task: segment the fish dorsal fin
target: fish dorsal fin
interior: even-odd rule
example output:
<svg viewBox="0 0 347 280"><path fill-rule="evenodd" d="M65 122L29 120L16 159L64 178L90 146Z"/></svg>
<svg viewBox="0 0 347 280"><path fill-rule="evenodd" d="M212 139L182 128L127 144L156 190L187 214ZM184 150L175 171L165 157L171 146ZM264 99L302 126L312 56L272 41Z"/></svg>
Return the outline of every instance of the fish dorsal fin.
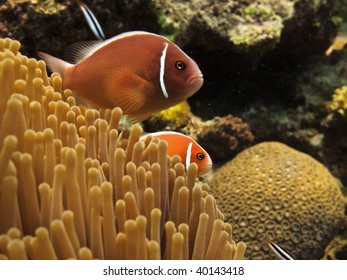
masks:
<svg viewBox="0 0 347 280"><path fill-rule="evenodd" d="M96 40L94 41L85 41L74 43L68 47L66 51L65 52L65 57L68 62L75 64L79 63L81 61L87 57L102 45L106 42L100 40Z"/></svg>
<svg viewBox="0 0 347 280"><path fill-rule="evenodd" d="M78 63L85 58L89 56L98 49L106 45L128 37L145 35L156 36L162 38L161 36L156 34L143 31L128 31L130 32L125 32L104 41L103 40L85 41L74 43L68 47L65 53L65 57L67 61L74 64ZM161 65L165 63L167 43L166 43L163 50L162 57ZM163 77L160 79L164 79L164 72L162 75ZM164 69L165 64L161 67Z"/></svg>

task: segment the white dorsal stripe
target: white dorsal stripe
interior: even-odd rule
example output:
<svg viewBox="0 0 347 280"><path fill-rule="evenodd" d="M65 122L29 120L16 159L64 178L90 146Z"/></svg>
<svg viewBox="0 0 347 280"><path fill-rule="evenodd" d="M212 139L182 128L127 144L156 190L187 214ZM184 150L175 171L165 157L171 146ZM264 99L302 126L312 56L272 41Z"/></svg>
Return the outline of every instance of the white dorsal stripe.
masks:
<svg viewBox="0 0 347 280"><path fill-rule="evenodd" d="M191 155L193 142L190 142L187 149L186 154L186 168L187 170L190 163L191 159Z"/></svg>
<svg viewBox="0 0 347 280"><path fill-rule="evenodd" d="M165 68L166 52L167 54L168 43L165 42L164 44L164 48L160 59L160 69L159 78L160 84L164 97L167 98L169 97L167 92L164 80Z"/></svg>
<svg viewBox="0 0 347 280"><path fill-rule="evenodd" d="M127 38L127 37L136 36L154 36L166 40L165 38L161 36L156 34L143 31L128 31L130 32L125 32L115 36L111 38L104 41L100 41L82 42L84 44L86 44L86 48L82 45L77 52L80 51L81 53L78 57L79 60L76 62L80 62L84 59L90 56L97 51L107 45L116 41ZM74 45L78 46L80 43L75 43ZM183 54L190 59L184 52Z"/></svg>

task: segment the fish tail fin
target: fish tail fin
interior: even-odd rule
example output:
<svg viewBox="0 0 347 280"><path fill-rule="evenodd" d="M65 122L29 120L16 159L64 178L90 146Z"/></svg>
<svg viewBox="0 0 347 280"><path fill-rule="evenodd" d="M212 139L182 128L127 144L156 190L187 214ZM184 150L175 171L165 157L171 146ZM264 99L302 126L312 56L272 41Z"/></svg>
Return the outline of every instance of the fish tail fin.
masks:
<svg viewBox="0 0 347 280"><path fill-rule="evenodd" d="M63 77L68 67L73 66L73 65L61 59L55 57L46 53L42 52L37 52L38 56L46 62L48 68L53 72L57 72Z"/></svg>

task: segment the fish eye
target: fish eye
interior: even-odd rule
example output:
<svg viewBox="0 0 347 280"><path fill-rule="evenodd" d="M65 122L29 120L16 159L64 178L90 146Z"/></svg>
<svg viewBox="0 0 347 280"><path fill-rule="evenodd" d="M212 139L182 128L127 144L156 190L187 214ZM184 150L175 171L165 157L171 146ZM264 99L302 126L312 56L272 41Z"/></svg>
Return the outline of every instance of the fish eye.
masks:
<svg viewBox="0 0 347 280"><path fill-rule="evenodd" d="M197 159L199 160L203 160L205 157L203 153L198 153L196 156Z"/></svg>
<svg viewBox="0 0 347 280"><path fill-rule="evenodd" d="M177 61L176 64L176 68L179 70L183 70L185 68L185 64L181 61Z"/></svg>

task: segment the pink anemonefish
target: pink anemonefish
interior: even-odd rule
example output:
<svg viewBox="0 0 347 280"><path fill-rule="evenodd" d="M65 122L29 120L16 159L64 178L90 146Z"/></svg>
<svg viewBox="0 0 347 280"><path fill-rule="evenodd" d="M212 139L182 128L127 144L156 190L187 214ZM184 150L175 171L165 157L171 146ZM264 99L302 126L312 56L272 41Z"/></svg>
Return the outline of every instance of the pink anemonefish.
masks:
<svg viewBox="0 0 347 280"><path fill-rule="evenodd" d="M194 140L190 137L186 135L177 132L169 131L161 131L163 132L158 132L146 134L141 137L140 140L144 140L147 136L151 136L158 139L165 140L168 144L168 150L167 152L169 156L179 155L182 161L186 167L191 163L196 163L198 167L198 174L201 175L209 171L212 167L212 161L208 153Z"/></svg>
<svg viewBox="0 0 347 280"><path fill-rule="evenodd" d="M162 36L151 33L139 31L125 32L108 40L76 43L70 49L75 65L42 52L37 53L46 62L49 69L60 73L63 80L63 87L71 89L76 94L95 106L102 108L109 108L120 107L125 115L129 116L133 121L141 121L147 119L151 114L175 105L191 96L200 89L203 83L203 76L197 64L174 43Z"/></svg>

